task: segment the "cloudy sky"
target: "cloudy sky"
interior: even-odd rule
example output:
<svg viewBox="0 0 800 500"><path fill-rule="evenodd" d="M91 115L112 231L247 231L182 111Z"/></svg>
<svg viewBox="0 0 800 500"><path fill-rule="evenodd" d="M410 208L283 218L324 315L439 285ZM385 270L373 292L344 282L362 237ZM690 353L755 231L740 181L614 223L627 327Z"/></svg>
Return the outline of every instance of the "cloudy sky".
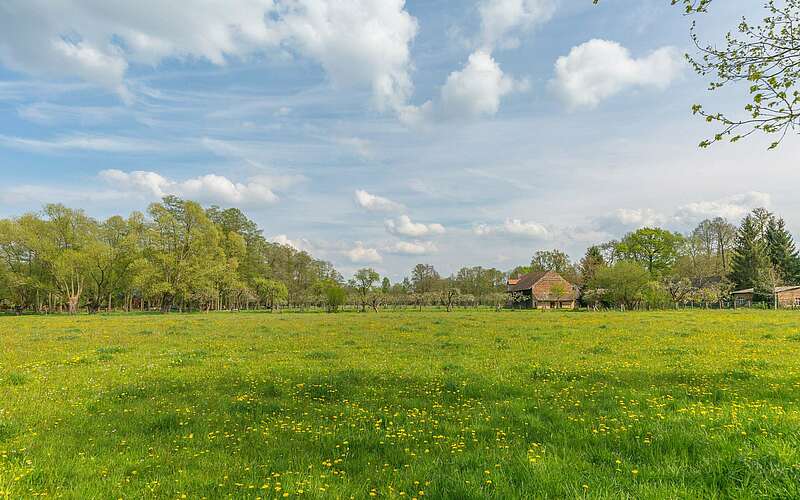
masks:
<svg viewBox="0 0 800 500"><path fill-rule="evenodd" d="M767 138L699 150L695 145L714 131L689 114L692 103L723 109L740 108L743 90L708 95L706 82L693 74L681 56L689 50L688 19L665 0L605 0L597 7L586 0L200 0L166 3L155 0L3 0L0 12L0 216L18 215L52 201L79 207L98 217L140 210L167 193L245 210L272 240L290 244L333 262L346 275L366 264L398 280L417 262L433 263L445 275L466 264L509 268L528 262L536 249L562 248L577 260L588 245L616 237L633 228L656 224L685 232L702 218L720 215L736 220L754 206L767 206L783 214L796 234L800 228L799 168L800 141L791 136L778 151L766 152ZM726 0L698 19L700 33L712 40L735 25L741 15L759 16L758 1Z"/></svg>

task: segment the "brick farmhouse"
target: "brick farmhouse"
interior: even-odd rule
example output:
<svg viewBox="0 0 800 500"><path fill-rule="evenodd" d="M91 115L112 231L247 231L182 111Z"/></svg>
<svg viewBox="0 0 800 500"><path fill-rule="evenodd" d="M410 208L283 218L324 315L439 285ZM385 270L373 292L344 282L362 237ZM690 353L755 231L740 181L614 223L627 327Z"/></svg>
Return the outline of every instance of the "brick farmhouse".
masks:
<svg viewBox="0 0 800 500"><path fill-rule="evenodd" d="M507 280L507 290L510 295L512 307L539 309L575 309L577 300L577 293L575 288L572 284L557 273L550 271L545 272L532 272L517 278Z"/></svg>

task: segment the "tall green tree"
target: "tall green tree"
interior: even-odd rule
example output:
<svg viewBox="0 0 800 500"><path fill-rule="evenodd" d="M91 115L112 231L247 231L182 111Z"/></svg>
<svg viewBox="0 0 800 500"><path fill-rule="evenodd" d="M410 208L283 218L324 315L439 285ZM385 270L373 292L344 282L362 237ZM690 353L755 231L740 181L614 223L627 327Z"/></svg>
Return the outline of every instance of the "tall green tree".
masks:
<svg viewBox="0 0 800 500"><path fill-rule="evenodd" d="M767 252L770 263L777 274L778 280L783 284L798 284L798 280L800 272L800 259L795 244L791 235L785 226L785 221L781 218L773 217L768 224L766 232L766 242Z"/></svg>
<svg viewBox="0 0 800 500"><path fill-rule="evenodd" d="M474 296L478 304L482 304L485 298L496 292L503 291L505 287L505 275L502 271L492 268L487 269L480 266L473 267L464 267L460 269L452 279L454 286L459 289L461 293Z"/></svg>
<svg viewBox="0 0 800 500"><path fill-rule="evenodd" d="M45 260L48 264L55 289L65 300L71 314L77 313L79 305L85 291L92 263L91 256L91 246L96 240L97 223L81 210L73 210L59 204L45 206L46 230L40 235Z"/></svg>
<svg viewBox="0 0 800 500"><path fill-rule="evenodd" d="M590 285L594 290L603 290L603 299L612 304L629 309L635 308L644 299L646 291L651 280L651 275L643 266L635 262L621 261L609 267L604 267L598 270Z"/></svg>
<svg viewBox="0 0 800 500"><path fill-rule="evenodd" d="M255 279L255 288L258 298L272 310L274 310L288 299L288 290L285 284L281 282L261 277Z"/></svg>
<svg viewBox="0 0 800 500"><path fill-rule="evenodd" d="M432 265L426 264L417 264L412 271L411 281L412 287L415 293L420 294L430 293L436 289L441 278L439 274Z"/></svg>
<svg viewBox="0 0 800 500"><path fill-rule="evenodd" d="M598 270L606 266L607 265L600 247L595 245L588 248L585 255L581 260L579 266L579 282L582 287L591 282L594 278Z"/></svg>
<svg viewBox="0 0 800 500"><path fill-rule="evenodd" d="M737 289L755 288L765 275L769 262L767 251L758 218L753 214L748 214L742 222L737 233L733 251L731 275L731 280Z"/></svg>
<svg viewBox="0 0 800 500"><path fill-rule="evenodd" d="M551 271L559 274L568 281L572 283L577 283L578 275L576 268L571 261L568 255L562 251L555 249L547 251L538 251L533 255L531 263L531 271Z"/></svg>
<svg viewBox="0 0 800 500"><path fill-rule="evenodd" d="M711 229L715 242L717 255L721 268L721 274L725 275L729 272L730 262L730 251L736 236L736 227L725 219L721 217L716 217L711 222Z"/></svg>
<svg viewBox="0 0 800 500"><path fill-rule="evenodd" d="M208 305L212 303L219 305L220 298L218 285L220 276L225 273L225 255L220 243L220 232L197 203L167 196L162 203L153 203L148 210L153 222L148 228L147 236L149 243L142 258L135 263L137 271L137 282L145 297L158 303L163 311L168 311L175 306L181 307L188 300L198 300Z"/></svg>
<svg viewBox="0 0 800 500"><path fill-rule="evenodd" d="M660 276L666 274L675 263L679 255L679 251L684 240L682 235L659 228L643 228L626 235L617 246L617 251L627 259L643 266L654 276Z"/></svg>

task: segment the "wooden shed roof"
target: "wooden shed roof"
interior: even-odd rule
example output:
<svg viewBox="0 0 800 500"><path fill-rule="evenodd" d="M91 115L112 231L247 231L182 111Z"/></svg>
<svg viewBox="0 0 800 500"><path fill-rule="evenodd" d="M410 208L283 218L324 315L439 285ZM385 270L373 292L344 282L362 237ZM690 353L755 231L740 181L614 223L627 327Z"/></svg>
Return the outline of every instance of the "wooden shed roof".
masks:
<svg viewBox="0 0 800 500"><path fill-rule="evenodd" d="M532 272L524 275L516 280L508 280L508 292L515 292L532 289L533 286L544 277L548 273L545 271L540 271L536 272Z"/></svg>
<svg viewBox="0 0 800 500"><path fill-rule="evenodd" d="M774 292L778 294L789 291L800 289L800 285L793 285L789 286L783 286L775 287ZM754 288L747 288L749 289L738 290L731 293L735 295L738 294L754 294Z"/></svg>

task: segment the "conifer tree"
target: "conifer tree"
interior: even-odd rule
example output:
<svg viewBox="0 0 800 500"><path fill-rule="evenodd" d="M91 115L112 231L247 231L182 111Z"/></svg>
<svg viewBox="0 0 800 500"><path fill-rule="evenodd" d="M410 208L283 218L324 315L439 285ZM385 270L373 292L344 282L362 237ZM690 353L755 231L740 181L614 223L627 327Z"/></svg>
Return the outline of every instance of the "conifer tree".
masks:
<svg viewBox="0 0 800 500"><path fill-rule="evenodd" d="M795 244L791 235L785 226L784 219L774 217L768 222L766 233L766 247L769 260L777 275L777 279L783 284L796 284L798 277L798 271L800 271L800 259Z"/></svg>
<svg viewBox="0 0 800 500"><path fill-rule="evenodd" d="M749 214L743 221L737 233L732 262L731 280L738 289L756 287L763 276L769 262L761 232L759 223L753 215Z"/></svg>

